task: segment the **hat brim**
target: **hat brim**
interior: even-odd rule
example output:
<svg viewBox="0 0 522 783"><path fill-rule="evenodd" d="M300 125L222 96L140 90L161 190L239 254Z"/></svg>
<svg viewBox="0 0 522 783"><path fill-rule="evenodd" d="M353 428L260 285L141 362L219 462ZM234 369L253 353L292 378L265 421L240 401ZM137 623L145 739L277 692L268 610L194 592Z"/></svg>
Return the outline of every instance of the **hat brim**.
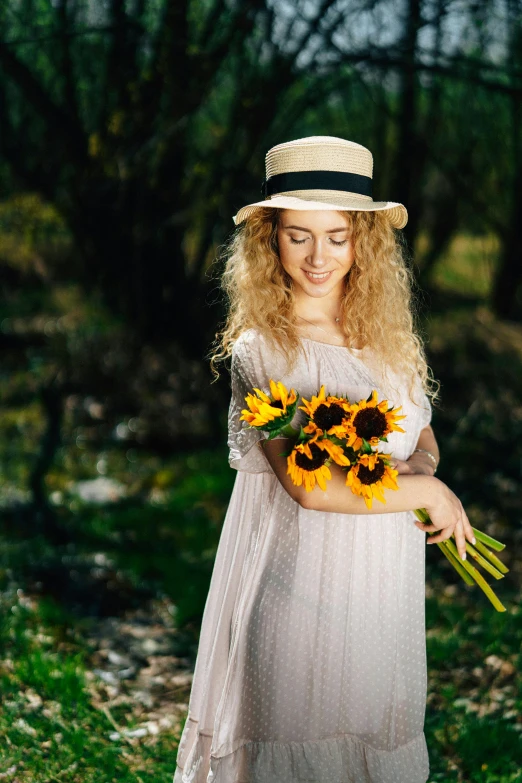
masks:
<svg viewBox="0 0 522 783"><path fill-rule="evenodd" d="M340 211L344 210L357 211L388 211L388 218L393 226L400 229L406 225L408 218L407 210L402 204L395 202L375 201L343 197L338 203L308 200L292 196L284 196L276 195L269 199L247 205L241 208L232 219L237 226L261 207L283 208L303 211L312 210L321 210Z"/></svg>

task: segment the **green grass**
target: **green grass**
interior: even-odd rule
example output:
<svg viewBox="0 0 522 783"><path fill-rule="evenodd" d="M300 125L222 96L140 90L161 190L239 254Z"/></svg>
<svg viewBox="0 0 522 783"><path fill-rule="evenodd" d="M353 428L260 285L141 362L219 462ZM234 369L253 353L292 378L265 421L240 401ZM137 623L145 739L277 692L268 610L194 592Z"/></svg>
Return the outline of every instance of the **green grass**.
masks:
<svg viewBox="0 0 522 783"><path fill-rule="evenodd" d="M60 610L56 603L46 600L33 602L11 590L3 593L0 606L1 618L0 642L1 646L0 685L3 706L0 715L0 769L2 779L27 783L58 781L69 783L158 783L171 779L175 765L176 748L180 727L141 739L111 739L115 731L114 723L103 710L93 704L93 695L86 675L88 654L84 641L74 628L66 624L72 618L62 617L62 623L58 625ZM120 710L118 718L123 727L133 729L135 722L133 709Z"/></svg>
<svg viewBox="0 0 522 783"><path fill-rule="evenodd" d="M520 760L522 749L522 612L519 592L497 583L498 591L502 593L507 612L497 613L475 589L464 585L444 567L446 578L442 580L436 569L438 552L429 552L428 559L426 613L428 672L428 698L425 729L431 764L430 782L513 783L520 780Z"/></svg>
<svg viewBox="0 0 522 783"><path fill-rule="evenodd" d="M155 736L114 739L115 728L131 730L144 723L132 702L107 709L92 677L92 649L86 640L91 623L77 620L51 599L32 600L18 590L7 589L2 593L0 640L1 647L0 684L3 706L0 716L0 769L9 779L31 783L65 780L69 783L156 782L171 780L182 721ZM430 782L513 783L519 779L519 760L522 737L522 681L521 673L522 614L519 595L509 595L507 613L495 613L477 593L453 581L449 573L443 577L438 573L436 552L429 557L426 611L429 687L425 729L431 764Z"/></svg>
<svg viewBox="0 0 522 783"><path fill-rule="evenodd" d="M49 493L60 493L55 510L63 531L71 539L62 545L53 545L33 527L30 520L5 512L0 527L0 687L3 709L0 713L0 772L15 783L63 781L68 783L157 782L171 781L184 712L175 705L188 703L189 685L169 686L159 702L147 709L133 695L144 687L137 679L165 655L173 660L167 663L166 678L188 669L195 659L197 626L207 594L221 526L235 474L228 466L225 449L157 460L153 455L143 455L140 476L133 475L118 451L105 455L111 474L133 489L127 498L101 505L81 501L70 485L70 457L65 449L48 478ZM173 619L162 638L163 648L133 655L138 673L122 683L122 691L115 696L92 670L104 664L100 655L109 635L104 632L98 646L93 641L103 621L121 615L123 626L141 606L150 622L150 640L161 619L148 610L157 597L167 603ZM124 732L153 722L157 727L164 717L180 716L171 726L168 719L157 734L111 739L118 727ZM115 630L109 640L111 650L126 654L134 639ZM90 464L96 466L97 456L87 452ZM135 629L145 627L139 617ZM175 623L187 630L176 631Z"/></svg>

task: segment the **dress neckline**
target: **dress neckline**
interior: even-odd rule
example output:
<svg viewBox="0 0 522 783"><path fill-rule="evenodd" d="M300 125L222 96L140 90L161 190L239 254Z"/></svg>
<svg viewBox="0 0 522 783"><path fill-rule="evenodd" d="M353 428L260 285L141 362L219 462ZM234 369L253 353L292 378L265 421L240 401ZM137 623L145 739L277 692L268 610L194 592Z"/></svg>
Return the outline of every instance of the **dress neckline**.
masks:
<svg viewBox="0 0 522 783"><path fill-rule="evenodd" d="M360 353L365 349L351 348L341 345L337 345L324 342L305 337L300 337L300 339L307 342L311 342L316 344L323 345L335 348L344 350L353 351L357 353Z"/></svg>

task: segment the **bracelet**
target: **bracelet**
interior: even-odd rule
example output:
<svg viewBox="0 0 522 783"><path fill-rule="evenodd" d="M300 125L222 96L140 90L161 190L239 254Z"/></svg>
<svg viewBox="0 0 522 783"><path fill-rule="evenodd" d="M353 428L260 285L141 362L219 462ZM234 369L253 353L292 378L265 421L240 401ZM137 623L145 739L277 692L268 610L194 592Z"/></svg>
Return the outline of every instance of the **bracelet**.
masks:
<svg viewBox="0 0 522 783"><path fill-rule="evenodd" d="M418 452L424 453L431 459L434 464L434 475L436 471L438 466L438 463L436 458L432 453L425 449L420 448L416 448L413 453Z"/></svg>

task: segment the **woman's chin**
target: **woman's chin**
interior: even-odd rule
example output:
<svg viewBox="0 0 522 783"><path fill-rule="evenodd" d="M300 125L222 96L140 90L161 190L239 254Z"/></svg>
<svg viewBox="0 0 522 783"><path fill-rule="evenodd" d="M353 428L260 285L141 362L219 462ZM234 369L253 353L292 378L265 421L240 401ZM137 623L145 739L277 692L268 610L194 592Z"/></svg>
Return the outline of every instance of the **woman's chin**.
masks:
<svg viewBox="0 0 522 783"><path fill-rule="evenodd" d="M311 297L317 298L321 298L328 295L338 287L339 287L339 280L335 280L329 279L329 280L319 284L311 282L307 280L301 281L298 284L302 291Z"/></svg>

